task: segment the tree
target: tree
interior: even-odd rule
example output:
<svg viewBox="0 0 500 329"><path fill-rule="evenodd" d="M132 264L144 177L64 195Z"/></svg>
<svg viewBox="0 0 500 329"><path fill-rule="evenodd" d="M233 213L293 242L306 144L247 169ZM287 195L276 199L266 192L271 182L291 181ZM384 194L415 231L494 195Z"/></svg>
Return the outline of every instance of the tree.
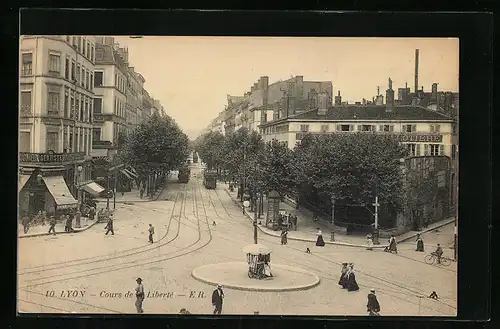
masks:
<svg viewBox="0 0 500 329"><path fill-rule="evenodd" d="M260 178L262 182L262 188L266 191L276 190L281 195L287 194L292 190L296 188L297 184L296 176L293 173L292 163L293 161L293 152L286 146L275 140L274 140L265 146L265 151L260 160L261 173Z"/></svg>
<svg viewBox="0 0 500 329"><path fill-rule="evenodd" d="M207 165L207 169L217 169L221 164L222 151L224 146L225 138L221 133L217 132L209 132L197 138L196 149L199 155Z"/></svg>
<svg viewBox="0 0 500 329"><path fill-rule="evenodd" d="M345 134L306 136L300 145L294 150L294 174L303 194L315 190L325 203L332 197L337 201L358 204L371 204L376 194L380 201L395 207L401 206L403 193L403 178L399 160L407 155L407 150L392 137L378 134L357 133L355 134Z"/></svg>
<svg viewBox="0 0 500 329"><path fill-rule="evenodd" d="M140 124L127 138L120 156L124 163L134 168L139 173L139 181L146 182L149 176L155 173L166 173L171 170L176 169L185 162L188 155L188 149L189 139L172 119L167 115L162 117L155 113L146 121Z"/></svg>
<svg viewBox="0 0 500 329"><path fill-rule="evenodd" d="M222 166L224 167L232 179L240 181L240 184L253 189L257 188L258 177L260 177L260 168L262 153L264 150L264 143L261 135L254 131L250 132L245 128L242 128L226 137L221 153Z"/></svg>

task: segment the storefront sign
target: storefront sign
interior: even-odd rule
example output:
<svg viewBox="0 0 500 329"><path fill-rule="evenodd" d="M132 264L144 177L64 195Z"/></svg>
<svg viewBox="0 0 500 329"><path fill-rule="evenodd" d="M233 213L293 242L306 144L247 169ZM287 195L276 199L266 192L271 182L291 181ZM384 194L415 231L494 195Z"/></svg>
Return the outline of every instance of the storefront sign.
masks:
<svg viewBox="0 0 500 329"><path fill-rule="evenodd" d="M397 138L399 142L418 143L441 143L443 140L443 135L433 134L407 134L395 133L397 134L384 132L383 131L382 135L387 135L389 134L395 138ZM303 132L301 133L296 133L296 140L302 140L307 134L316 135L340 134L350 134L355 132L314 132L310 133Z"/></svg>
<svg viewBox="0 0 500 329"><path fill-rule="evenodd" d="M424 142L437 143L441 143L443 140L443 135L429 134L396 134L397 137L400 142Z"/></svg>
<svg viewBox="0 0 500 329"><path fill-rule="evenodd" d="M82 152L80 153L33 153L21 152L19 156L20 156L20 162L23 163L29 162L32 163L58 163L71 162L80 160L84 160L86 154Z"/></svg>

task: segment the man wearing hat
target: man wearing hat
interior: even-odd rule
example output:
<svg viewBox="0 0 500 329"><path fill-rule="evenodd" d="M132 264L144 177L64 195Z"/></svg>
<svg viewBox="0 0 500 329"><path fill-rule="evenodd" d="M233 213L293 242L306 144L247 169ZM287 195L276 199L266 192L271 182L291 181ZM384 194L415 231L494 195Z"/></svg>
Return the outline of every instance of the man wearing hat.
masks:
<svg viewBox="0 0 500 329"><path fill-rule="evenodd" d="M52 231L55 236L56 234L55 229L56 221L54 216L50 216L50 218L49 225L50 225L48 233L50 234Z"/></svg>
<svg viewBox="0 0 500 329"><path fill-rule="evenodd" d="M144 298L145 300L144 288L142 284L142 280L141 278L137 278L136 281L138 285L137 286L135 289L136 295L136 300L135 304L138 313L143 313L142 305Z"/></svg>
<svg viewBox="0 0 500 329"><path fill-rule="evenodd" d="M224 297L224 293L220 284L218 284L216 289L213 291L212 298L212 305L214 306L214 310L213 314L217 314L220 315L222 310L222 306Z"/></svg>
<svg viewBox="0 0 500 329"><path fill-rule="evenodd" d="M369 315L372 316L378 316L380 311L380 307L379 303L375 294L375 290L374 289L370 289L370 293L368 295L367 312L369 312Z"/></svg>

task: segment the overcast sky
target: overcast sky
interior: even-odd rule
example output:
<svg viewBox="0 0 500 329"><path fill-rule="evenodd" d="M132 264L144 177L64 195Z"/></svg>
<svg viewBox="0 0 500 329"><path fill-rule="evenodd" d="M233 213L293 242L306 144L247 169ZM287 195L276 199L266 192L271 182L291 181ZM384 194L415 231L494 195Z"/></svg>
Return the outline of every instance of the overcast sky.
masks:
<svg viewBox="0 0 500 329"><path fill-rule="evenodd" d="M432 82L437 82L439 90L458 91L459 59L459 39L440 39L350 38L294 38L246 37L155 37L136 39L125 37L116 37L116 42L129 48L129 63L146 78L145 87L154 98L159 99L168 114L174 118L190 138L195 138L227 104L227 94L243 95L260 76L268 76L270 84L280 79L284 80L296 75L302 75L306 81L332 81L335 95L339 89L344 100L350 103L375 96L379 85L381 93L385 95L389 76L393 81L393 90L404 86L406 81L413 92L415 48L420 50L419 71L419 85L424 87L424 91L430 91Z"/></svg>

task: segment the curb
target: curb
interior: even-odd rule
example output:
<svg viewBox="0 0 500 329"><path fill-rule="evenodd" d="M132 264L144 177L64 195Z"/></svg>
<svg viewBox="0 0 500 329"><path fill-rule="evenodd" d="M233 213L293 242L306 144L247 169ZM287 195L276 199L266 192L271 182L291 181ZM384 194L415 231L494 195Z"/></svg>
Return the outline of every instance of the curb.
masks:
<svg viewBox="0 0 500 329"><path fill-rule="evenodd" d="M115 203L135 203L148 202L157 201L164 189L167 184L164 184L159 191L156 196L155 195L152 199L144 200L138 199L140 200L125 200L115 201ZM108 201L105 199L101 199L103 200L96 199L97 203L106 202ZM110 203L112 202L110 197Z"/></svg>
<svg viewBox="0 0 500 329"><path fill-rule="evenodd" d="M79 233L87 230L97 224L98 222L96 219L93 223L81 229L75 230L72 232L56 232L56 235L63 234ZM34 233L36 234L17 236L20 238L26 238L37 237L41 236L54 235L51 233Z"/></svg>
<svg viewBox="0 0 500 329"><path fill-rule="evenodd" d="M404 242L416 237L418 233L419 234L424 234L454 222L456 219L451 219L442 223L435 227L420 231L402 239L396 242L400 243ZM352 244L343 242L323 241L327 244L345 246L350 247L367 248L367 245ZM293 240L298 241L315 243L317 241L313 239L300 238L288 237L289 240ZM263 229L261 225L257 225L258 229L263 233L270 236L277 237L281 237L277 234L273 234ZM388 246L388 244L383 244L385 245L379 244L381 245L374 245L372 249L379 249L384 248ZM227 190L225 189L226 192L237 205L241 208L239 204ZM253 218L245 211L246 216L253 221Z"/></svg>
<svg viewBox="0 0 500 329"><path fill-rule="evenodd" d="M315 282L313 284L305 285L294 287L272 288L247 287L238 286L230 284L222 283L222 285L225 288L242 291L268 292L283 292L298 291L302 291L314 288L318 286L321 282L319 276L314 273L310 272L315 278ZM221 283L215 283L206 279L204 279L196 275L195 272L196 268L191 271L191 276L196 280L200 282L214 286ZM275 265L280 265L279 263Z"/></svg>

